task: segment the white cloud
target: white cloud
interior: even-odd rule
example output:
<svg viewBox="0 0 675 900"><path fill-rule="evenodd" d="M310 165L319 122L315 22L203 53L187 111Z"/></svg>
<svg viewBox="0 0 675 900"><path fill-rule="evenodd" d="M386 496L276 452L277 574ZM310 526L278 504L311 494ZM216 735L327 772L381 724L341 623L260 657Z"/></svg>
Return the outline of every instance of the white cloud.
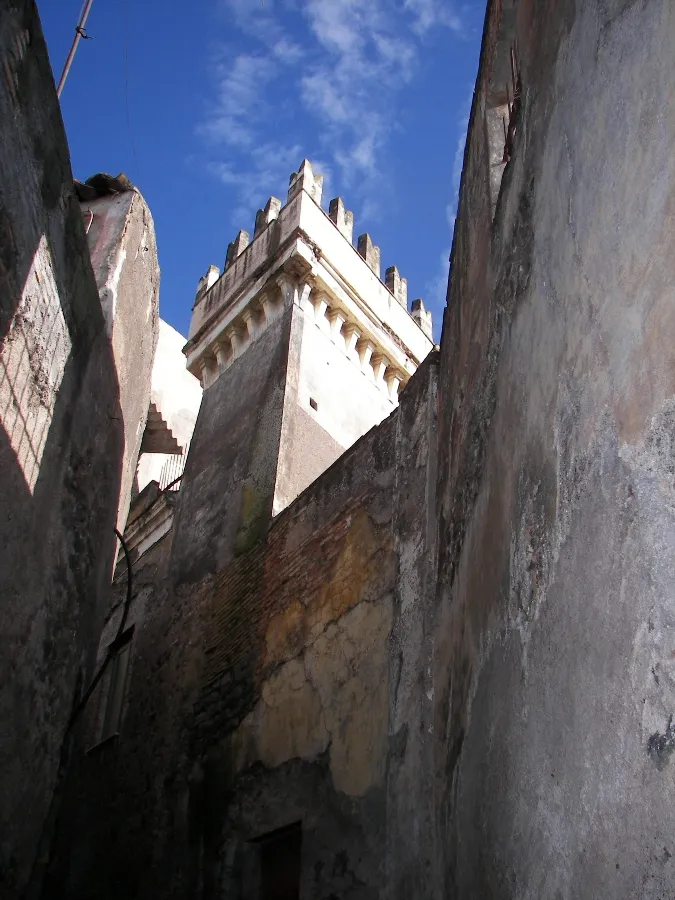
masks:
<svg viewBox="0 0 675 900"><path fill-rule="evenodd" d="M239 116L246 114L251 115L252 107L265 85L273 76L275 69L273 62L269 59L258 55L243 54L235 58L233 65L226 70L224 65L219 65L220 83L220 106L228 114Z"/></svg>
<svg viewBox="0 0 675 900"><path fill-rule="evenodd" d="M300 83L303 101L307 109L323 117L332 123L338 125L349 122L350 112L343 96L330 72L323 68L314 70L311 74L302 77Z"/></svg>
<svg viewBox="0 0 675 900"><path fill-rule="evenodd" d="M235 58L233 63L217 62L215 67L218 79L218 87L217 98L205 119L199 127L198 132L209 139L241 147L251 144L254 136L254 128L262 97L266 87L275 74L276 66L272 60L264 56L253 54L241 54Z"/></svg>
<svg viewBox="0 0 675 900"><path fill-rule="evenodd" d="M361 55L365 41L379 17L380 0L306 0L303 11L307 18L313 34L322 46L339 54Z"/></svg>
<svg viewBox="0 0 675 900"><path fill-rule="evenodd" d="M241 31L254 37L270 47L283 38L284 31L275 14L275 0L218 0L218 5L229 14Z"/></svg>
<svg viewBox="0 0 675 900"><path fill-rule="evenodd" d="M294 64L300 61L304 55L304 51L300 45L284 36L282 36L274 43L271 49L274 56L281 62L285 64Z"/></svg>
<svg viewBox="0 0 675 900"><path fill-rule="evenodd" d="M403 39L390 35L379 33L373 34L373 40L378 52L381 62L390 67L395 76L395 81L406 83L412 78L417 57L417 52L415 46ZM380 74L376 72L372 74Z"/></svg>
<svg viewBox="0 0 675 900"><path fill-rule="evenodd" d="M389 115L395 91L412 78L417 60L417 49L413 40L406 36L401 16L396 14L392 3L387 0L305 0L302 9L310 30L321 52L315 64L301 79L301 95L306 110L318 119L323 126L323 144L330 148L346 187L358 179L363 194L368 192L368 185L361 181L375 178L393 117Z"/></svg>
<svg viewBox="0 0 675 900"><path fill-rule="evenodd" d="M206 138L210 143L224 143L236 147L245 148L253 142L253 131L237 119L215 110L214 113L199 126L198 133Z"/></svg>
<svg viewBox="0 0 675 900"><path fill-rule="evenodd" d="M257 146L268 146L281 117L284 122L284 138L293 147L291 116L282 117L271 95L283 78L283 101L292 114L299 111L306 122L308 117L316 122L314 145L303 148L285 175L297 167L303 155L318 154L335 173L340 186L347 189L358 182L362 206L372 214L376 209L382 175L386 168L386 143L396 125L396 94L414 78L420 65L424 38L432 28L462 29L451 0L276 0L216 0L253 49L229 59L222 55L216 67L217 97L198 131L203 137L247 153L237 154L238 164L215 165L222 179L236 187L243 204L247 202L245 182L256 177L257 167L253 154ZM291 31L285 17L294 23Z"/></svg>
<svg viewBox="0 0 675 900"><path fill-rule="evenodd" d="M382 170L384 151L395 121L395 98L398 91L412 80L419 66L423 35L433 27L446 27L456 31L461 30L461 21L454 11L450 0L405 0L402 6L394 0L306 0L298 5L321 52L316 64L301 78L301 94L306 110L316 116L326 127L324 144L333 148L333 155L347 186L358 180L362 191L367 193L369 185L361 180L373 179Z"/></svg>
<svg viewBox="0 0 675 900"><path fill-rule="evenodd" d="M433 27L443 26L449 28L457 33L463 33L463 24L460 16L446 0L405 0L404 7L414 15L415 19L413 27L418 34L424 34Z"/></svg>
<svg viewBox="0 0 675 900"><path fill-rule="evenodd" d="M239 202L233 210L232 219L234 228L247 230L252 233L255 211L263 206L271 195L276 195L284 203L290 173L295 170L302 159L302 148L296 144L287 144L281 145L276 142L267 142L253 147L247 156L249 164L246 169L224 162L214 162L209 165L209 169L222 183L235 188Z"/></svg>
<svg viewBox="0 0 675 900"><path fill-rule="evenodd" d="M359 176L376 177L378 170L378 152L382 139L378 117L374 114L362 122L360 133L355 143L345 150L336 150L334 156L342 171L342 175L346 184L351 185Z"/></svg>

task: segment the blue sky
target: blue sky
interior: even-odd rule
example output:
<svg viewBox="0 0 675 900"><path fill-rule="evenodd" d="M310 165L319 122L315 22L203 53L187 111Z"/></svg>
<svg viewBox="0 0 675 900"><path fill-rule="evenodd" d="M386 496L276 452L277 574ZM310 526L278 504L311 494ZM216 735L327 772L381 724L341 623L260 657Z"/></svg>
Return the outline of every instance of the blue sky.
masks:
<svg viewBox="0 0 675 900"><path fill-rule="evenodd" d="M202 0L169 4L164 0L94 0L86 31L95 39L81 42L61 100L75 177L83 179L98 171L125 172L144 194L154 217L162 272L160 299L161 315L186 335L197 281L210 264L222 266L227 246L241 227L252 232L255 212L272 195L285 199L289 176L305 156L325 175L324 204L339 194L355 215L355 236L368 230L382 251L382 269L395 264L408 280L410 299L421 295L434 314L436 338L439 334L464 136L477 64L486 0ZM57 81L80 13L80 0L37 0Z"/></svg>

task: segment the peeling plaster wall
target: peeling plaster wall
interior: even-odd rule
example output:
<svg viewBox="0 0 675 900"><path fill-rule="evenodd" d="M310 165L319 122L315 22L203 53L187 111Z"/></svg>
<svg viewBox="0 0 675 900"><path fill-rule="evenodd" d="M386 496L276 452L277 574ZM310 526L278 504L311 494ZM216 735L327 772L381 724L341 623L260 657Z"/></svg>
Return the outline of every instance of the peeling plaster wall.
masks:
<svg viewBox="0 0 675 900"><path fill-rule="evenodd" d="M114 534L124 444L117 375L89 256L79 205L74 193L67 144L41 29L34 2L1 0L0 7L0 509L0 897L23 897L33 874L36 885L51 833L51 811L61 760L67 756L67 725L78 692L91 675L90 654L113 562Z"/></svg>
<svg viewBox="0 0 675 900"><path fill-rule="evenodd" d="M337 528L342 543L328 573L307 592L305 572L294 579L291 586L298 599L278 602L278 589L274 602L282 608L269 616L259 666L262 670L259 700L236 734L238 770L259 761L272 768L294 757L313 759L330 748L329 765L335 788L356 797L383 780L386 739L386 703L381 691L386 690L386 644L391 625L392 601L385 593L393 580L392 573L380 587L384 598L364 599L379 591L372 583L393 564L388 546L382 547L367 512L358 512L332 526ZM305 556L333 536L322 529L312 535L311 545L298 548ZM284 559L279 572L287 571Z"/></svg>
<svg viewBox="0 0 675 900"><path fill-rule="evenodd" d="M484 101L501 4L491 3L467 146L441 352L439 468L439 584L435 632L435 768L439 859L435 882L438 895L471 898L675 897L674 715L675 711L675 553L672 493L674 288L675 92L672 64L675 8L671 2L521 2L514 21L525 89L518 130L492 223Z"/></svg>
<svg viewBox="0 0 675 900"><path fill-rule="evenodd" d="M119 738L97 746L107 689L104 682L91 702L82 729L80 754L71 768L45 897L253 898L255 845L249 843L262 834L299 820L303 821L301 897L374 898L384 896L388 848L400 852L406 833L411 847L395 866L404 887L415 879L405 871L421 853L428 853L430 815L417 816L422 825L411 834L409 813L416 799L430 800L419 766L429 747L426 719L418 707L430 688L414 669L428 651L429 603L417 607L419 593L430 596L426 578L433 561L433 529L427 529L433 460L428 448L435 421L437 355L431 355L408 385L398 411L363 437L273 521L261 539L197 582L175 582L172 556L180 536L177 528L134 562L135 597L128 622L134 627L127 699ZM119 621L126 583L120 564L99 653L101 659ZM194 494L177 494L179 522L181 503L192 503ZM405 493L404 510L395 516L394 503ZM393 801L396 791L410 790L412 796Z"/></svg>
<svg viewBox="0 0 675 900"><path fill-rule="evenodd" d="M306 897L377 897L381 886L386 814L385 776L388 739L388 652L397 564L391 534L391 496L379 496L391 484L394 442L390 428L377 436L379 447L375 462L367 441L345 467L328 470L319 496L303 497L275 522L270 537L255 620L259 643L251 687L252 709L221 746L225 783L233 793L222 828L221 876L230 887L231 896L250 897L237 877L247 848L244 842L300 819L303 829L301 893ZM207 698L226 699L230 657L221 656L222 675L214 675ZM216 640L227 642L232 631L228 615Z"/></svg>

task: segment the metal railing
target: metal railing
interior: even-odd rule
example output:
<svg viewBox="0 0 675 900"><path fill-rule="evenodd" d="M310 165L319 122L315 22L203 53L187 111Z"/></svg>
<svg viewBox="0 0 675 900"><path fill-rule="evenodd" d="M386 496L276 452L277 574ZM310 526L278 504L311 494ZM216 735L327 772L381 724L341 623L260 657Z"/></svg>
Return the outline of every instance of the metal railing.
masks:
<svg viewBox="0 0 675 900"><path fill-rule="evenodd" d="M180 489L180 479L184 471L190 444L188 443L181 454L176 454L169 457L165 462L161 470L159 482L159 488L163 491L167 489L177 491Z"/></svg>

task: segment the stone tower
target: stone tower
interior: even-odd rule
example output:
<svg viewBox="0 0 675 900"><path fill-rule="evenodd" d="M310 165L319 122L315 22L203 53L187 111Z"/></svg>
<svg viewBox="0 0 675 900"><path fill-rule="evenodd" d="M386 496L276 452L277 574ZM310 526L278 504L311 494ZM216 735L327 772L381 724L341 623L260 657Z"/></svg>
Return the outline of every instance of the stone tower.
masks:
<svg viewBox="0 0 675 900"><path fill-rule="evenodd" d="M430 315L419 300L408 313L406 281L392 265L380 279L380 250L366 233L353 245L353 216L338 197L330 202L328 215L321 207L322 180L306 159L291 177L286 205L272 197L256 216L253 239L243 230L228 247L222 275L214 265L199 282L185 351L188 369L201 379L204 395L187 465L174 557L180 580L196 578L218 568L257 538L275 516L369 429L384 419L397 406L398 394L432 348Z"/></svg>

